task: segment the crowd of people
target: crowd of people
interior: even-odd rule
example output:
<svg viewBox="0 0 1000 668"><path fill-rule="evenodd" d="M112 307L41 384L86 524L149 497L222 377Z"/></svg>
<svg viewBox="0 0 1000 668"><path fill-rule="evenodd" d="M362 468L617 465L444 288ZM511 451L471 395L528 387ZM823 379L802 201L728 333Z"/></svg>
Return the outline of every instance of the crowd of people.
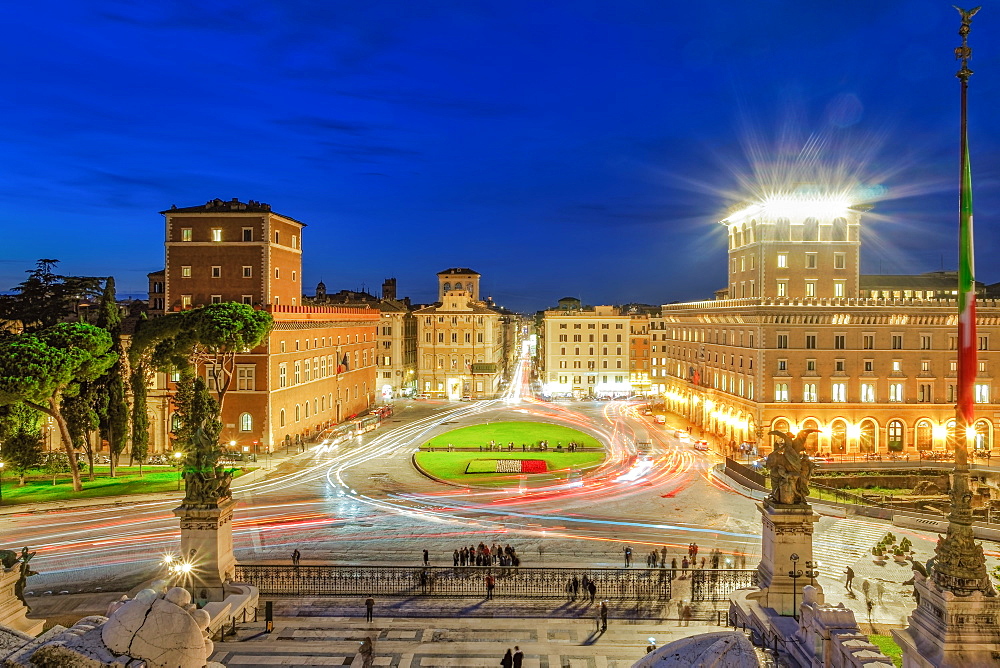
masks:
<svg viewBox="0 0 1000 668"><path fill-rule="evenodd" d="M478 546L470 545L453 551L453 563L454 567L465 566L501 566L505 567L512 566L520 566L520 559L515 550L510 544L502 546L498 543L489 546L481 541ZM428 561L425 557L425 565L428 565Z"/></svg>
<svg viewBox="0 0 1000 668"><path fill-rule="evenodd" d="M688 545L687 554L682 556L680 560L675 556L670 558L669 565L670 570L698 568L708 568L712 569L727 568L746 569L746 555L738 554L728 557L717 548L712 549L708 554L698 558L699 546L693 542ZM668 551L666 545L659 549L652 549L646 556L646 568L668 568ZM626 560L626 566L630 566L631 556L630 548L625 548ZM687 576L681 574L682 579Z"/></svg>

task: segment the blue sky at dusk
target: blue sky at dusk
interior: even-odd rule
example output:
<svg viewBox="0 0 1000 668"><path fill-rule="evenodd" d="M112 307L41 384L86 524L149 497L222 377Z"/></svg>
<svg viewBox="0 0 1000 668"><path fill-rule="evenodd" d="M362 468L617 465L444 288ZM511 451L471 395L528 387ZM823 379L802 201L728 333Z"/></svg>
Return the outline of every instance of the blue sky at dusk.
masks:
<svg viewBox="0 0 1000 668"><path fill-rule="evenodd" d="M199 205L215 197L259 200L309 225L304 235L306 292L322 279L330 289L378 289L384 277L397 276L400 293L420 302L434 299L437 272L450 266L469 266L483 274L482 291L514 310L534 311L570 295L592 304L706 299L726 282L724 228L714 222L774 165L796 164L804 151L836 173L886 189L864 224L863 272L900 273L955 268L956 261L959 84L956 78L959 17L948 1L699 2L550 0L542 2L155 1L59 1L15 4L6 9L3 41L0 206L5 239L0 256L0 290L16 285L38 257L59 258L61 273L115 276L121 293L145 294L145 274L163 265L163 208ZM975 16L971 38L970 124L979 280L1000 281L995 254L1000 203L1000 142L995 121L1000 102L1000 4L993 3Z"/></svg>

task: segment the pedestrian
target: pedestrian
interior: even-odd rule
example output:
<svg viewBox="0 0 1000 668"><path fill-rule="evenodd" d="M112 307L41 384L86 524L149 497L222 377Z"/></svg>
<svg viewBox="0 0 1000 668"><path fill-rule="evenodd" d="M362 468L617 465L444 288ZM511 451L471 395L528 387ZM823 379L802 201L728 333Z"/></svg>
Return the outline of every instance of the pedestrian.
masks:
<svg viewBox="0 0 1000 668"><path fill-rule="evenodd" d="M365 601L366 611L366 622L373 622L373 617L374 599L370 594Z"/></svg>
<svg viewBox="0 0 1000 668"><path fill-rule="evenodd" d="M522 668L522 666L524 655L518 646L514 646L514 652L512 658L513 659L512 668Z"/></svg>
<svg viewBox="0 0 1000 668"><path fill-rule="evenodd" d="M676 604L677 614L677 625L680 626L682 622L684 604L684 600L678 600Z"/></svg>
<svg viewBox="0 0 1000 668"><path fill-rule="evenodd" d="M883 603L883 599L885 591L885 586L883 581L879 580L876 585L876 587L878 602L881 606Z"/></svg>
<svg viewBox="0 0 1000 668"><path fill-rule="evenodd" d="M370 637L366 637L360 644L359 652L362 657L362 668L371 668L373 665L373 655L374 647L372 639Z"/></svg>
<svg viewBox="0 0 1000 668"><path fill-rule="evenodd" d="M687 556L682 558L681 567L683 570L681 577L681 579L686 579L688 573L686 572L690 565L690 563Z"/></svg>
<svg viewBox="0 0 1000 668"><path fill-rule="evenodd" d="M460 554L458 550L456 549L453 554L453 565L458 568L460 559Z"/></svg>
<svg viewBox="0 0 1000 668"><path fill-rule="evenodd" d="M294 549L291 556L292 566L299 566L300 560L300 553L298 549Z"/></svg>
<svg viewBox="0 0 1000 668"><path fill-rule="evenodd" d="M592 604L595 600L596 594L596 585L593 580L588 583L588 589L590 596L590 601Z"/></svg>
<svg viewBox="0 0 1000 668"><path fill-rule="evenodd" d="M665 568L666 566L667 553L667 549L664 545L661 550L661 568Z"/></svg>
<svg viewBox="0 0 1000 668"><path fill-rule="evenodd" d="M626 568L630 567L631 561L631 556L632 552L631 547L627 546L624 549L624 559Z"/></svg>
<svg viewBox="0 0 1000 668"><path fill-rule="evenodd" d="M571 582L572 600L575 601L579 593L580 587L580 581L575 574L572 578Z"/></svg>
<svg viewBox="0 0 1000 668"><path fill-rule="evenodd" d="M602 633L606 631L607 625L607 620L608 610L607 601L602 601L600 605L601 629Z"/></svg>
<svg viewBox="0 0 1000 668"><path fill-rule="evenodd" d="M685 604L682 611L682 618L685 626L689 626L692 615L692 609L690 604Z"/></svg>
<svg viewBox="0 0 1000 668"><path fill-rule="evenodd" d="M493 593L495 585L495 580L492 575L488 575L485 577L486 595L486 600L493 600Z"/></svg>
<svg viewBox="0 0 1000 668"><path fill-rule="evenodd" d="M846 581L845 583L847 591L852 592L853 590L853 581L855 574L851 567L847 567L845 572L846 576Z"/></svg>
<svg viewBox="0 0 1000 668"><path fill-rule="evenodd" d="M677 560L674 556L671 560L671 570L676 572L677 568Z"/></svg>
<svg viewBox="0 0 1000 668"><path fill-rule="evenodd" d="M422 554L423 552L423 562L424 566L428 566L429 564L429 553L427 549L423 549Z"/></svg>
<svg viewBox="0 0 1000 668"><path fill-rule="evenodd" d="M512 651L509 647L501 660L501 666L504 668L513 668L513 662Z"/></svg>
<svg viewBox="0 0 1000 668"><path fill-rule="evenodd" d="M698 543L692 543L692 551L693 549L692 556L694 558L696 558L698 553L699 548L697 544Z"/></svg>

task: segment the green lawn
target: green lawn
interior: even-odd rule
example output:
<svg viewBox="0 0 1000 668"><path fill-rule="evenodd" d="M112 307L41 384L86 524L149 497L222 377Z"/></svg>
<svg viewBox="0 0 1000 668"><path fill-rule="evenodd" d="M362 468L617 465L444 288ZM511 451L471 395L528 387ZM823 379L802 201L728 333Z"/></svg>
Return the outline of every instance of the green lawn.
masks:
<svg viewBox="0 0 1000 668"><path fill-rule="evenodd" d="M138 476L138 467L120 467L116 478L107 477L107 467L94 467L98 476L93 482L89 481L87 472L82 473L83 490L78 493L72 490L71 477L67 474L56 475L57 485L52 485L52 477L29 477L24 486L18 486L16 477L8 475L4 476L2 488L2 504L13 505L43 502L177 491L179 474L176 468L160 466L143 466L143 477ZM234 473L235 478L247 471L237 469Z"/></svg>
<svg viewBox="0 0 1000 668"><path fill-rule="evenodd" d="M522 444L534 445L543 440L548 440L550 452L560 442L565 446L571 441L582 444L586 447L603 447L602 443L590 435L565 426L538 422L494 422L459 428L434 437L424 445L434 447L445 447L450 444L459 447L476 447L489 444L491 440L504 446L512 441L515 445L515 449L519 451Z"/></svg>
<svg viewBox="0 0 1000 668"><path fill-rule="evenodd" d="M902 652L900 646L895 642L891 636L873 634L869 636L870 641L879 648L881 652L892 660L894 665L898 668L902 667Z"/></svg>
<svg viewBox="0 0 1000 668"><path fill-rule="evenodd" d="M483 473L469 474L465 472L469 462L475 459L541 459L546 461L549 469L548 473L530 474L526 478L533 481L547 481L565 479L570 471L579 472L596 467L605 459L604 452L554 452L550 451L525 453L517 452L419 452L414 456L419 467L433 477L468 484L498 486L519 484L522 476L518 474Z"/></svg>

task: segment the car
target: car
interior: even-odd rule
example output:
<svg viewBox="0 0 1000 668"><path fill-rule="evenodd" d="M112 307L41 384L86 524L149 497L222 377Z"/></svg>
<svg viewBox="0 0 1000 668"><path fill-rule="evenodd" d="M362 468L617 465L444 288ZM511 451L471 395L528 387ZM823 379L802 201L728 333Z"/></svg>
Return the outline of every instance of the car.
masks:
<svg viewBox="0 0 1000 668"><path fill-rule="evenodd" d="M707 451L709 448L707 440L698 440L694 442L694 449L700 451Z"/></svg>
<svg viewBox="0 0 1000 668"><path fill-rule="evenodd" d="M677 435L677 439L683 443L691 443L693 440L688 433L683 431L679 431Z"/></svg>
<svg viewBox="0 0 1000 668"><path fill-rule="evenodd" d="M474 400L473 399L472 396L468 395L465 395L461 397L461 401L466 401L470 402Z"/></svg>
<svg viewBox="0 0 1000 668"><path fill-rule="evenodd" d="M653 415L653 414L652 410L648 409L644 409L641 414L645 416L649 416Z"/></svg>
<svg viewBox="0 0 1000 668"><path fill-rule="evenodd" d="M654 418L654 422L658 424L665 424L665 416L663 415L656 415Z"/></svg>
<svg viewBox="0 0 1000 668"><path fill-rule="evenodd" d="M428 394L418 394L413 398L420 400L424 400L429 399L432 397Z"/></svg>

